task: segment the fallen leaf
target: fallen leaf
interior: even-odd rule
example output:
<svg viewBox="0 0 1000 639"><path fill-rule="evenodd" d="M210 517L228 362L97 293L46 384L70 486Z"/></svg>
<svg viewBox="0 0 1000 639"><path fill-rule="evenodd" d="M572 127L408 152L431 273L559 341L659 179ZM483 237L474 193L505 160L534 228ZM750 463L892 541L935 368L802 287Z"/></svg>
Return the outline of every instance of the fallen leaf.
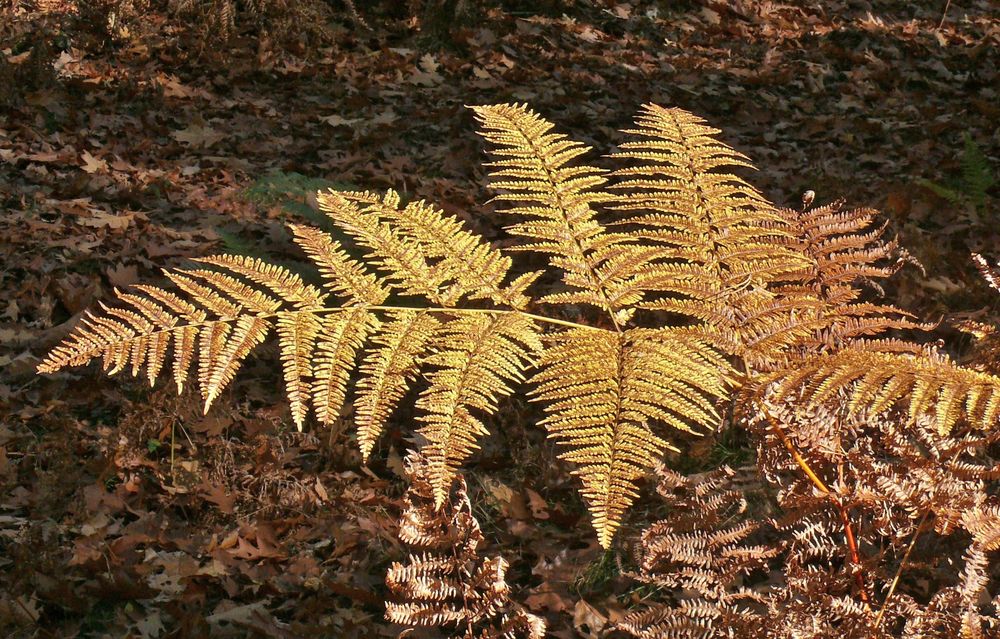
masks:
<svg viewBox="0 0 1000 639"><path fill-rule="evenodd" d="M607 617L602 614L585 601L579 599L574 607L573 622L574 628L583 636L589 639L597 639L601 636L601 632L607 624Z"/></svg>
<svg viewBox="0 0 1000 639"><path fill-rule="evenodd" d="M125 265L120 263L113 267L108 267L105 272L110 283L116 287L123 288L140 281L137 265Z"/></svg>
<svg viewBox="0 0 1000 639"><path fill-rule="evenodd" d="M334 127L343 126L352 126L361 121L360 119L348 119L336 114L319 118L320 121Z"/></svg>
<svg viewBox="0 0 1000 639"><path fill-rule="evenodd" d="M86 150L81 155L81 159L84 163L81 167L87 174L101 173L108 171L108 163L104 160L96 158Z"/></svg>
<svg viewBox="0 0 1000 639"><path fill-rule="evenodd" d="M219 132L208 126L195 125L191 125L186 128L171 133L171 137L181 142L197 148L207 148L212 146L224 138L225 134Z"/></svg>

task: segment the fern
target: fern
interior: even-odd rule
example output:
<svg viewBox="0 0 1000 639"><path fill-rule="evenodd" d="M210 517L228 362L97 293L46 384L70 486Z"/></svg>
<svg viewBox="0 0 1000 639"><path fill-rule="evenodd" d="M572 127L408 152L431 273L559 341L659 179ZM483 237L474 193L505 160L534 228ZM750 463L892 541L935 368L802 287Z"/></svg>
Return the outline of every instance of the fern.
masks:
<svg viewBox="0 0 1000 639"><path fill-rule="evenodd" d="M964 415L983 428L993 427L1000 378L960 368L916 344L884 339L887 330L924 328L897 308L861 301L854 281L891 273L894 245L881 243L881 230L868 230L873 216L868 210L842 211L836 205L800 212L780 210L731 170L750 166L747 159L715 138L718 131L686 111L647 105L616 158L629 165L612 172L575 162L590 149L553 131L553 125L522 105L473 107L495 159L489 173L511 235L525 242L512 248L547 255L548 269L521 273L513 259L428 202L404 202L397 192L323 191L316 202L334 232L291 223L292 236L323 279L317 287L285 268L247 256L216 256L199 260L199 267L167 272L177 292L146 285L119 295L120 304L86 316L70 337L46 356L38 371L51 372L100 358L109 373L144 371L151 385L172 357L171 372L180 390L194 369L206 412L225 389L255 346L276 331L292 419L301 430L311 411L322 425L338 420L346 402L353 401L360 448L366 459L407 390L419 378L425 382L415 406L436 507L443 507L457 474L487 431L486 420L523 381L547 413L542 423L575 468L601 545L609 547L638 486L669 444L668 431L709 431L722 420L717 408L740 383L750 390L768 387L822 401L841 391L852 393L851 407L871 413L907 402L912 417L933 412L943 433ZM567 306L586 315L579 322L564 319ZM677 314L690 320L681 327L664 323ZM556 288L538 294L538 280Z"/></svg>
<svg viewBox="0 0 1000 639"><path fill-rule="evenodd" d="M927 179L918 179L918 184L929 189L940 197L956 205L970 203L977 212L985 208L989 191L996 183L996 179L993 173L988 159L968 133L963 133L963 150L961 158L961 177L953 186L946 186Z"/></svg>
<svg viewBox="0 0 1000 639"><path fill-rule="evenodd" d="M404 510L400 518L399 539L409 548L407 563L393 562L385 579L392 598L386 602L386 619L413 628L431 627L453 631L452 637L473 639L542 639L545 635L545 622L510 600L510 587L506 580L507 562L501 557L482 558L479 551L485 539L474 516L464 480L459 477L445 504L437 504L433 484L437 475L432 469L433 461L411 454L404 461L404 467L411 484L404 498Z"/></svg>

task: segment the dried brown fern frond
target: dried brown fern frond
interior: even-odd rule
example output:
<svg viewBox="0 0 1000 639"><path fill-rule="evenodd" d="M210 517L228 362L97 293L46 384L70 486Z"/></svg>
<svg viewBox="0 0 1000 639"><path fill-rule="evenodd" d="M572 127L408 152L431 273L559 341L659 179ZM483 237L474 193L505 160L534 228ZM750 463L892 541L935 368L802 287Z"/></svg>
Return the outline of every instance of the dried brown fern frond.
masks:
<svg viewBox="0 0 1000 639"><path fill-rule="evenodd" d="M671 510L667 518L657 521L644 530L637 548L638 578L643 582L671 589L688 589L707 599L718 600L745 574L765 568L770 560L780 553L780 546L749 543L750 537L761 528L761 523L749 517L747 500L743 493L733 486L734 471L727 466L699 476L685 477L662 466L657 469L659 481L657 490Z"/></svg>
<svg viewBox="0 0 1000 639"><path fill-rule="evenodd" d="M510 587L505 578L507 564L502 557L481 557L479 550L484 541L478 522L473 516L464 480L459 477L454 486L448 485L448 501L443 504L436 503L436 474L429 469L433 462L412 454L406 458L406 468L411 484L404 499L404 509L400 522L399 537L410 553L406 563L394 562L387 573L386 582L392 598L386 602L386 619L409 627L433 627L446 629L451 636L472 639L542 639L545 635L545 622L511 601Z"/></svg>
<svg viewBox="0 0 1000 639"><path fill-rule="evenodd" d="M630 575L640 582L671 594L672 603L656 603L629 613L618 625L619 629L639 639L663 638L694 639L729 636L746 636L766 630L766 618L758 613L767 605L767 599L742 584L743 577L757 570L767 570L771 560L781 552L781 546L749 541L761 527L761 523L750 517L746 497L734 484L735 473L728 466L697 476L685 477L661 466L658 470L658 491L670 508L669 516L652 524L644 531L636 548L637 573Z"/></svg>
<svg viewBox="0 0 1000 639"><path fill-rule="evenodd" d="M896 242L884 240L885 225L876 225L877 210L864 208L845 209L843 200L838 200L830 204L810 209L779 209L792 236L789 246L808 261L807 267L789 277L790 282L775 288L779 294L788 297L814 298L820 302L821 328L811 339L798 346L804 350L835 349L853 340L881 335L890 330L930 330L933 325L916 322L911 314L894 306L863 301L863 284L882 292L875 280L889 278L905 263Z"/></svg>
<svg viewBox="0 0 1000 639"><path fill-rule="evenodd" d="M985 594L988 598L990 579L990 559L987 551L974 542L964 553L964 566L957 585L939 590L924 607L908 600L909 608L903 632L906 638L933 639L940 637L959 637L963 639L986 639L997 636L1000 631L1000 618L999 597L991 603L992 614L984 613L982 603Z"/></svg>

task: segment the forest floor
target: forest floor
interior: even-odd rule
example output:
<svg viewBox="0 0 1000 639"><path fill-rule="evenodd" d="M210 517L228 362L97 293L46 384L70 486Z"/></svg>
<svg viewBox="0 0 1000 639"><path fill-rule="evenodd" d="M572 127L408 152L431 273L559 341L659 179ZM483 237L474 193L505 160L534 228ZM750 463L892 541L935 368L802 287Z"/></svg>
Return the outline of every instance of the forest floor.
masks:
<svg viewBox="0 0 1000 639"><path fill-rule="evenodd" d="M401 630L383 621L384 572L404 554L395 534L409 429L387 433L368 466L361 464L350 427L297 433L287 412L274 350L263 349L208 415L201 415L196 397L128 378L105 379L95 366L41 378L33 369L85 310L136 281L160 281L159 269L225 250L299 262L283 223L313 214L308 190L328 183L397 191L434 201L492 239L499 233L481 165L483 152L468 105L523 101L601 156L611 151L643 103L678 106L703 116L760 169L748 178L777 204L797 206L807 189L822 203L843 197L852 205L881 208L893 235L924 267L903 269L888 293L892 301L931 320L996 314L997 306L969 260L970 250L1000 258L995 186L977 203L962 136L977 144L994 174L1000 151L1000 19L990 1L945 2L577 2L544 14L490 10L479 23L434 40L419 33L417 20L360 8L360 16L336 15L315 42L283 47L238 29L225 45L198 50L194 28L152 9L127 30L97 35L70 17L12 9L0 18L0 602L0 637L390 637ZM618 569L629 539L657 508L648 496L625 523L620 546L606 556L597 545L571 475L535 424L537 411L521 400L509 402L471 465L470 487L484 533L508 559L516 599L549 621L552 637L599 637L640 595ZM692 444L679 462L691 471L750 462L753 453L733 435ZM920 180L951 186L959 198L944 198Z"/></svg>

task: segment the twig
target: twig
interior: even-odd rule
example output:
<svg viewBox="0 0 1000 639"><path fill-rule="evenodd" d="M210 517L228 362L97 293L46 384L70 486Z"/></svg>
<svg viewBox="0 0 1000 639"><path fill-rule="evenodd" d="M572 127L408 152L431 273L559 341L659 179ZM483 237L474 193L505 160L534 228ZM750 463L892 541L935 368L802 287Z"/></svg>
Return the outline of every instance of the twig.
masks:
<svg viewBox="0 0 1000 639"><path fill-rule="evenodd" d="M945 22L946 18L951 2L951 0L947 0L937 29L940 30L943 26Z"/></svg>
<svg viewBox="0 0 1000 639"><path fill-rule="evenodd" d="M908 547L892 580L889 590L874 622L873 627L873 633L877 632L883 617L888 607L891 598L899 582L901 575L926 521L931 511L927 510L924 513L915 531Z"/></svg>

